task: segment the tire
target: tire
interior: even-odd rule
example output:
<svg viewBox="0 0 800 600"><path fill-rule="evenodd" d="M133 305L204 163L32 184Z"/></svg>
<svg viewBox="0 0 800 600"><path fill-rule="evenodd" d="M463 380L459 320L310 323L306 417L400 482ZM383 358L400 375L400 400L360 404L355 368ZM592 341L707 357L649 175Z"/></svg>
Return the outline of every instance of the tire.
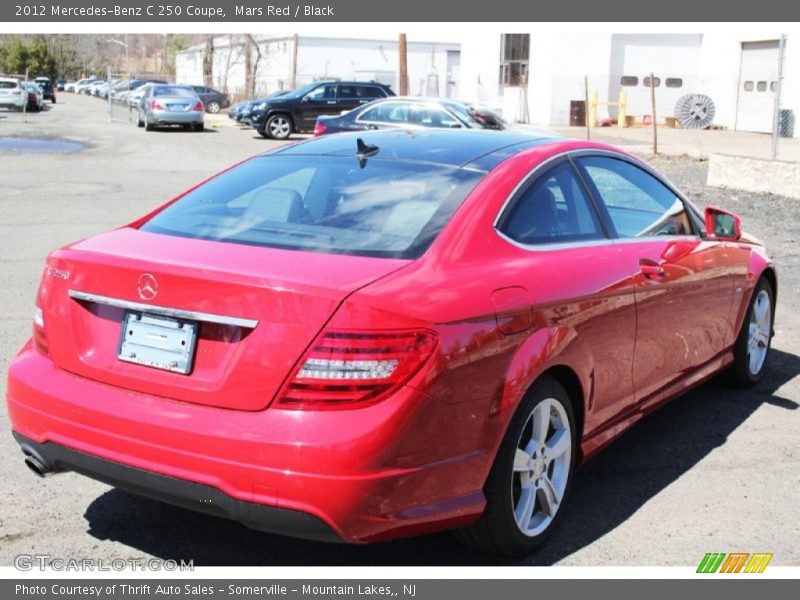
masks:
<svg viewBox="0 0 800 600"><path fill-rule="evenodd" d="M516 410L495 458L484 488L487 503L483 514L478 521L466 528L455 532L460 541L481 550L509 556L527 555L537 550L550 536L563 512L562 507L569 494L575 462L577 440L574 413L570 397L558 381L545 375L533 385Z"/></svg>
<svg viewBox="0 0 800 600"><path fill-rule="evenodd" d="M277 114L270 117L267 121L262 135L270 139L275 139L284 140L289 138L294 128L291 118L287 115L283 114Z"/></svg>
<svg viewBox="0 0 800 600"><path fill-rule="evenodd" d="M204 132L205 128L203 123L197 123L192 125L192 130L195 132Z"/></svg>
<svg viewBox="0 0 800 600"><path fill-rule="evenodd" d="M51 100L52 104L56 104L56 99L54 96Z"/></svg>
<svg viewBox="0 0 800 600"><path fill-rule="evenodd" d="M145 124L142 118L141 112L137 110L137 127L143 128Z"/></svg>
<svg viewBox="0 0 800 600"><path fill-rule="evenodd" d="M746 315L734 346L734 362L729 371L729 382L740 387L749 387L757 384L763 379L769 354L773 329L775 308L774 301L774 292L768 280L762 277L757 283L753 290Z"/></svg>
<svg viewBox="0 0 800 600"><path fill-rule="evenodd" d="M151 123L149 121L145 112L144 119L144 124L145 130L149 132L155 130L155 126Z"/></svg>
<svg viewBox="0 0 800 600"><path fill-rule="evenodd" d="M220 108L221 108L219 103L215 101L212 101L207 104L206 108L207 112L211 113L212 114L216 114L220 112Z"/></svg>

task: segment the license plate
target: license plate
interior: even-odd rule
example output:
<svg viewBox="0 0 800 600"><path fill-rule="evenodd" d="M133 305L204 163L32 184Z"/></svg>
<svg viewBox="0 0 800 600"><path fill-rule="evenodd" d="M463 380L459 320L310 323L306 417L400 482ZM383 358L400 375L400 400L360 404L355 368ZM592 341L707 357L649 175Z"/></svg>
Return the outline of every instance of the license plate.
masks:
<svg viewBox="0 0 800 600"><path fill-rule="evenodd" d="M189 107L189 105L185 104L167 104L167 108L174 111L187 111Z"/></svg>
<svg viewBox="0 0 800 600"><path fill-rule="evenodd" d="M118 353L118 360L188 375L192 370L197 330L197 323L144 313L134 312L126 312L123 320Z"/></svg>

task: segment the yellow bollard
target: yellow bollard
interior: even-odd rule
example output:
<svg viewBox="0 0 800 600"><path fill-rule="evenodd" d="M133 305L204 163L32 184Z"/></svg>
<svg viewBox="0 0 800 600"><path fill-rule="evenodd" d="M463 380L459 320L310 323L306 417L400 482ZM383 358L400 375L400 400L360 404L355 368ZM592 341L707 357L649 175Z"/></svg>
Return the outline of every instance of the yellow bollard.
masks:
<svg viewBox="0 0 800 600"><path fill-rule="evenodd" d="M627 106L627 91L621 89L619 99L618 122L618 127L626 127L626 118L627 114L626 110Z"/></svg>
<svg viewBox="0 0 800 600"><path fill-rule="evenodd" d="M596 127L597 125L598 96L598 91L594 90L591 95L590 108L588 115L589 123L592 127Z"/></svg>

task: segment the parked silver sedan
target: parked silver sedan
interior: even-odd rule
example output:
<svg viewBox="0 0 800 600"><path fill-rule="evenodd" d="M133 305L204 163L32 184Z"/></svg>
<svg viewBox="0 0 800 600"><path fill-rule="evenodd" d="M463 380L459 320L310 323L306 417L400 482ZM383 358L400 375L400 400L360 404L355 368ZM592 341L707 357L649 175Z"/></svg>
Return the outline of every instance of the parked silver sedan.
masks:
<svg viewBox="0 0 800 600"><path fill-rule="evenodd" d="M197 131L204 131L204 107L202 102L191 87L178 85L164 84L149 84L144 87L142 96L138 104L138 126L150 131L161 126L177 125Z"/></svg>

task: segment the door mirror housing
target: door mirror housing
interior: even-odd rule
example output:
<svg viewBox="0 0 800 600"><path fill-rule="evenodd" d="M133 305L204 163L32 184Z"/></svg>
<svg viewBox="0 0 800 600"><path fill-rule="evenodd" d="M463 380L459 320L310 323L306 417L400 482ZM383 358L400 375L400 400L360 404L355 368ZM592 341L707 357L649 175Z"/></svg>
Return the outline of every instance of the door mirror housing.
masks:
<svg viewBox="0 0 800 600"><path fill-rule="evenodd" d="M709 238L724 241L735 241L741 239L741 220L739 216L735 214L716 207L706 207L705 214L706 233Z"/></svg>

